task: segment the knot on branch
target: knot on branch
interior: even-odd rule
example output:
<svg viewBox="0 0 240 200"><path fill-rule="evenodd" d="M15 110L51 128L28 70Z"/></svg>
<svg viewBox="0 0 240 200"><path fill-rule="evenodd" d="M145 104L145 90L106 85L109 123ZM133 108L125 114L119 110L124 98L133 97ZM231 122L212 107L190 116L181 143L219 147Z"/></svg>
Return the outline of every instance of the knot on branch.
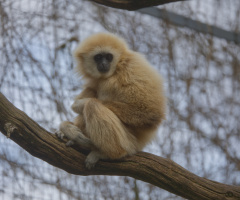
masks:
<svg viewBox="0 0 240 200"><path fill-rule="evenodd" d="M227 191L225 194L226 197L233 197L233 193L231 191Z"/></svg>
<svg viewBox="0 0 240 200"><path fill-rule="evenodd" d="M10 138L11 134L15 131L17 131L17 127L13 124L11 122L7 122L4 126L4 128L7 133L6 137L7 135L7 138Z"/></svg>

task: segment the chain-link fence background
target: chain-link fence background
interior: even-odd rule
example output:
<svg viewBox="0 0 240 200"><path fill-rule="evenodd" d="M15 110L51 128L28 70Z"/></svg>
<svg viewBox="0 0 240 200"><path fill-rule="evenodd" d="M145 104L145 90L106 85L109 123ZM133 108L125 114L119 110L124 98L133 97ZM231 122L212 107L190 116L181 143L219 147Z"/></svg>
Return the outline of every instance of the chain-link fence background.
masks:
<svg viewBox="0 0 240 200"><path fill-rule="evenodd" d="M205 34L187 27L174 25L169 20L157 18L137 11L129 12L100 6L87 1L71 0L0 0L0 90L11 102L48 130L53 132L62 120L73 120L75 115L70 109L74 96L81 91L81 81L74 72L74 61L72 57L72 52L78 43L93 32L108 31L119 34L127 40L131 48L143 53L154 67L158 69L165 79L165 87L168 98L168 114L167 119L159 129L158 136L154 142L146 147L145 150L160 156L169 158L197 175L213 180L228 184L240 185L240 75L240 50L239 43L216 37L209 28L211 34ZM0 133L0 200L46 200L117 199L121 200L130 199L152 200L163 199L181 199L181 198L146 183L126 177L94 176L85 177L71 175L44 162L31 156L17 145ZM200 0L168 4L158 7L164 10L173 12L193 20L196 26L198 21L209 27L212 25L238 35L240 31L240 2L236 0L227 1L221 0Z"/></svg>

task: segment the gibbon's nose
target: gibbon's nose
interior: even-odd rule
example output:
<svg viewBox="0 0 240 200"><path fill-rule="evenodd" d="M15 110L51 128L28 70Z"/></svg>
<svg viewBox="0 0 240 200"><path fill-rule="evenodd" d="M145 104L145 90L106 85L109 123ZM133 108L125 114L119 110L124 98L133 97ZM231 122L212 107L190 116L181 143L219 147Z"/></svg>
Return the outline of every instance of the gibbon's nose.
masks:
<svg viewBox="0 0 240 200"><path fill-rule="evenodd" d="M105 58L103 60L102 58L101 64L100 62L97 66L99 72L104 73L108 72L110 68L110 64Z"/></svg>

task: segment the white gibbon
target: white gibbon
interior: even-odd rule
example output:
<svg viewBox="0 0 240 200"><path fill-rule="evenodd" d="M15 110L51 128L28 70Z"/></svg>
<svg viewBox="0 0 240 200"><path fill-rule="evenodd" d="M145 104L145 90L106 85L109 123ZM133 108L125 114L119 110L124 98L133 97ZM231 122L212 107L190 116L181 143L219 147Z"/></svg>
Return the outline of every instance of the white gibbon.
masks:
<svg viewBox="0 0 240 200"><path fill-rule="evenodd" d="M88 169L93 168L99 159L119 159L127 155L132 155L139 151L152 139L156 132L159 125L165 117L166 107L166 98L164 94L162 79L160 75L152 67L140 53L130 50L124 40L112 34L106 33L99 33L91 36L81 43L77 48L75 52L75 56L77 61L77 69L80 74L85 80L85 85L83 91L76 98L72 106L73 112L79 113L74 122L62 122L59 131L56 132L57 136L61 138L65 137L69 139L67 145L69 146L75 143L86 149L91 151L86 159L85 164Z"/></svg>

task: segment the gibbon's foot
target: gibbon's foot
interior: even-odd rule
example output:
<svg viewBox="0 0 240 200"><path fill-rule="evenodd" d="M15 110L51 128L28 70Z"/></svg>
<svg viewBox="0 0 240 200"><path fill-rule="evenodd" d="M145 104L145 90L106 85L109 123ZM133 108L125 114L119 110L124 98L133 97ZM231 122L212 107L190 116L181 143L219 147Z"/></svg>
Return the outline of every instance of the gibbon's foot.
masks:
<svg viewBox="0 0 240 200"><path fill-rule="evenodd" d="M58 138L62 140L64 138L64 134L59 130L56 130L54 133Z"/></svg>
<svg viewBox="0 0 240 200"><path fill-rule="evenodd" d="M69 147L73 145L74 143L74 141L73 140L69 140L66 144L67 147Z"/></svg>
<svg viewBox="0 0 240 200"><path fill-rule="evenodd" d="M88 170L89 170L93 169L98 161L99 161L100 157L99 153L95 151L91 151L88 155L85 161L85 165Z"/></svg>
<svg viewBox="0 0 240 200"><path fill-rule="evenodd" d="M54 133L56 134L58 138L62 139L65 137L69 140L66 144L67 147L71 146L76 143L77 144L79 144L82 148L87 149L87 150L92 148L93 146L93 145L90 139L85 136L79 128L72 123L65 121L67 122L62 122L60 125L60 129Z"/></svg>
<svg viewBox="0 0 240 200"><path fill-rule="evenodd" d="M64 136L65 136L64 133L59 130L58 129L55 133L55 134L59 139L63 140ZM67 148L68 147L69 147L73 145L74 143L74 141L70 140L66 143Z"/></svg>

